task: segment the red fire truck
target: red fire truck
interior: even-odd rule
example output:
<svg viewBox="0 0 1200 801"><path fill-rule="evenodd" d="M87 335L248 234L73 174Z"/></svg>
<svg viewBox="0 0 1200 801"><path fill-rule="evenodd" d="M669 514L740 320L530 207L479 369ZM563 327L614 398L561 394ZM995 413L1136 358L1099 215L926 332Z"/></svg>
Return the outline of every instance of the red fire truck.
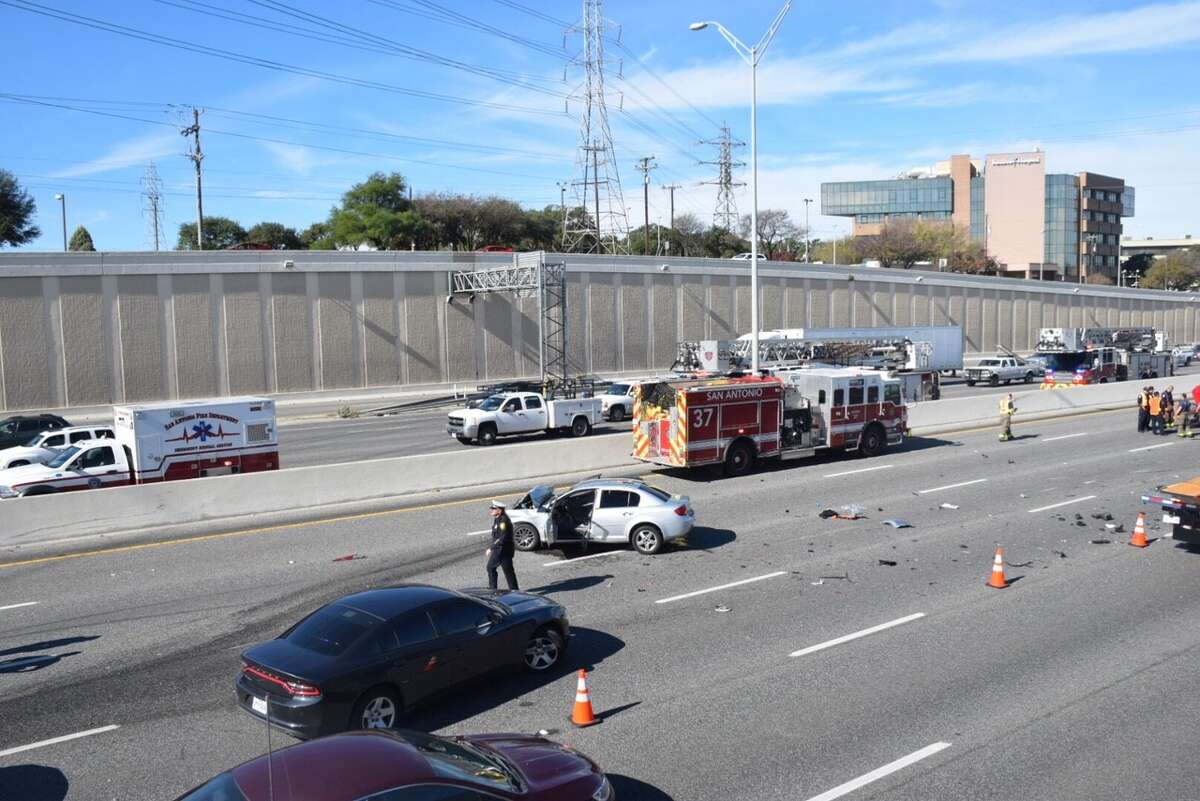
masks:
<svg viewBox="0 0 1200 801"><path fill-rule="evenodd" d="M886 376L885 372L864 368L799 368L777 371L770 377L687 378L641 383L636 391L634 406L634 458L674 468L722 464L728 476L747 473L759 458L803 458L824 449L854 451L873 457L889 446L901 443L907 431L907 412L899 379Z"/></svg>
<svg viewBox="0 0 1200 801"><path fill-rule="evenodd" d="M1087 385L1127 380L1131 378L1169 376L1174 374L1172 354L1165 349L1165 338L1151 327L1084 327L1080 328L1044 328L1040 330L1038 346L1031 358L1042 362L1047 367L1042 388Z"/></svg>

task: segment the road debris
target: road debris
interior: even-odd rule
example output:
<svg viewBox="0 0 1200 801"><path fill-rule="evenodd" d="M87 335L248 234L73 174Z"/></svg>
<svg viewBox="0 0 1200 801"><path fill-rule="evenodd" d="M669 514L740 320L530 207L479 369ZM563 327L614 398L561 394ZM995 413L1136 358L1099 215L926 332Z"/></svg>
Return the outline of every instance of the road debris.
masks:
<svg viewBox="0 0 1200 801"><path fill-rule="evenodd" d="M1018 563L1006 561L1005 564L1010 567L1019 568L1029 567L1033 564L1033 560L1029 560L1024 562Z"/></svg>
<svg viewBox="0 0 1200 801"><path fill-rule="evenodd" d="M731 611L731 608L726 605L722 604L714 607L714 611L717 612L722 613Z"/></svg>
<svg viewBox="0 0 1200 801"><path fill-rule="evenodd" d="M953 510L958 510L961 506L953 504L944 502L938 507L942 509Z"/></svg>
<svg viewBox="0 0 1200 801"><path fill-rule="evenodd" d="M1113 542L1109 539L1105 538L1095 538L1090 540L1089 539L1090 544L1110 544Z"/></svg>
<svg viewBox="0 0 1200 801"><path fill-rule="evenodd" d="M812 586L820 586L824 584L824 579L819 579L819 580L811 582L810 582Z"/></svg>
<svg viewBox="0 0 1200 801"><path fill-rule="evenodd" d="M878 564L881 566L888 566L890 567L897 566L898 562L892 560L882 559L878 559Z"/></svg>
<svg viewBox="0 0 1200 801"><path fill-rule="evenodd" d="M1051 551L1052 553L1062 559L1067 559L1067 554L1063 551L1055 549Z"/></svg>
<svg viewBox="0 0 1200 801"><path fill-rule="evenodd" d="M912 528L913 526L910 522L900 519L893 519L884 520L883 523L896 529L905 528Z"/></svg>
<svg viewBox="0 0 1200 801"><path fill-rule="evenodd" d="M358 560L367 558L365 556L358 553L352 553L344 556L333 558L333 562L341 562Z"/></svg>

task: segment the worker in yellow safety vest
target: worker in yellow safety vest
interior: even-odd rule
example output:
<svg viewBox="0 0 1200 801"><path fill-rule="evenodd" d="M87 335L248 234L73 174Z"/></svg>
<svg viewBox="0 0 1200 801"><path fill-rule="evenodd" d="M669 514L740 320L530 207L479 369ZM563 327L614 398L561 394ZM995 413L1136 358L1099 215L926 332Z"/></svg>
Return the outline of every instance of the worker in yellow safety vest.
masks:
<svg viewBox="0 0 1200 801"><path fill-rule="evenodd" d="M999 441L1008 441L1012 439L1011 427L1012 417L1016 410L1014 403L1013 395L1009 392L1001 401L999 406L1000 416L1001 432L999 436Z"/></svg>

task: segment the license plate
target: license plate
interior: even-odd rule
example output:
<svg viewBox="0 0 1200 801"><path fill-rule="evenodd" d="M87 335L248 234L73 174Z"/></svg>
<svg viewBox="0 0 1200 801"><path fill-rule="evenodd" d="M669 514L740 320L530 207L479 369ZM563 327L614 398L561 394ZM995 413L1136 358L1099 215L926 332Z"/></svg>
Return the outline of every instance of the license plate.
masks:
<svg viewBox="0 0 1200 801"><path fill-rule="evenodd" d="M266 715L268 711L268 705L265 698L251 697L251 705L253 712Z"/></svg>
<svg viewBox="0 0 1200 801"><path fill-rule="evenodd" d="M1180 523L1180 517L1173 515L1168 514L1164 514L1162 519L1164 523L1176 525Z"/></svg>

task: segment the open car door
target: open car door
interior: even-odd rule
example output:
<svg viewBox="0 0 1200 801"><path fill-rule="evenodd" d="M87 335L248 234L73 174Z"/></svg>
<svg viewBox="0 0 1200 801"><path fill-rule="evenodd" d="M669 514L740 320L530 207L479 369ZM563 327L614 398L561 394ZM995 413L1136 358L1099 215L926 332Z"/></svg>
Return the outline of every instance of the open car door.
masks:
<svg viewBox="0 0 1200 801"><path fill-rule="evenodd" d="M569 492L554 501L550 508L550 515L546 527L546 540L548 545L577 544L584 544L588 541L596 493L596 489L586 489Z"/></svg>

